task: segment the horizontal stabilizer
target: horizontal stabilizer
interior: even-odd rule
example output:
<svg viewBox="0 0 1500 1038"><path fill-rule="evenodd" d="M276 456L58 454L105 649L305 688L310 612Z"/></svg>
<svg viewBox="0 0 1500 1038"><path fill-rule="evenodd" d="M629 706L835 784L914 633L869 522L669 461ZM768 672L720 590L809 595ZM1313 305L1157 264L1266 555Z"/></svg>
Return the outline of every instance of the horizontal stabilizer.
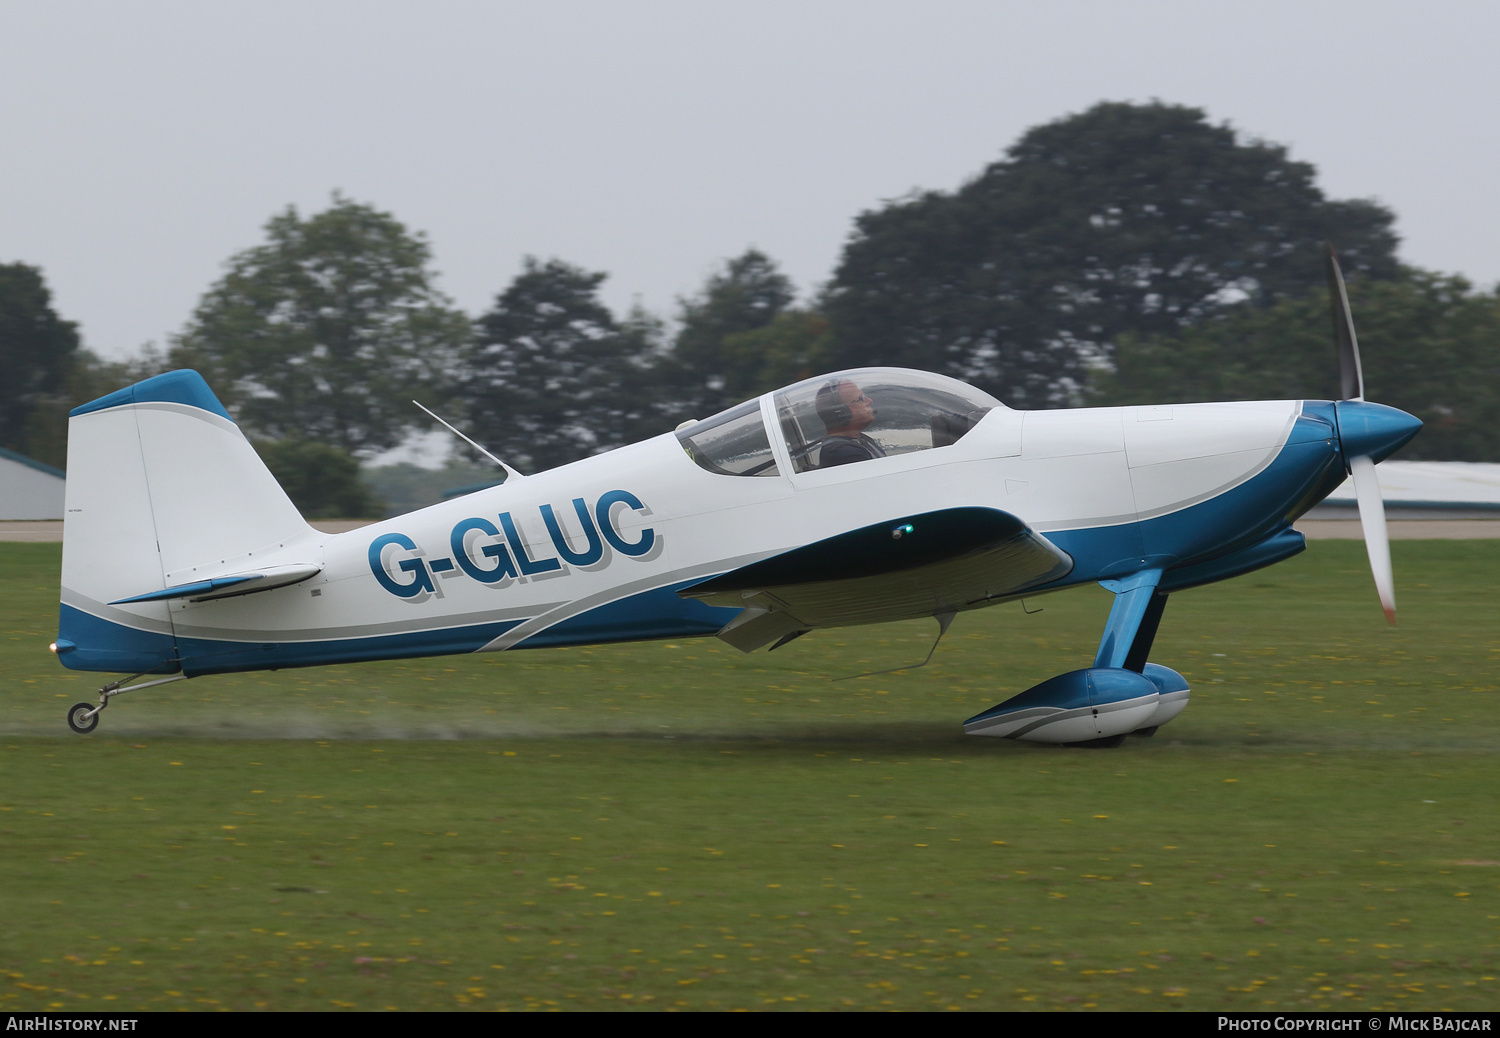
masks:
<svg viewBox="0 0 1500 1038"><path fill-rule="evenodd" d="M179 585L113 601L110 605L140 602L162 601L187 598L195 602L240 596L274 589L303 581L321 572L322 567L315 565L285 565L265 568L257 572L225 575Z"/></svg>

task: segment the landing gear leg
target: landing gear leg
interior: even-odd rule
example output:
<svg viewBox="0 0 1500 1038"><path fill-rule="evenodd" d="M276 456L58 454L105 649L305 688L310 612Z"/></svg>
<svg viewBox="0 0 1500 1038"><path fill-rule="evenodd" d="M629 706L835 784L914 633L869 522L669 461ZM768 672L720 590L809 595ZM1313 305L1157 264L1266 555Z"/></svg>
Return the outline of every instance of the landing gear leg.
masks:
<svg viewBox="0 0 1500 1038"><path fill-rule="evenodd" d="M127 692L185 679L187 675L179 674L134 685L125 684L145 675L141 673L109 684L99 689L99 701L97 707L92 707L87 703L79 703L70 708L67 717L68 726L77 734L87 734L97 727L99 713L104 710L113 696Z"/></svg>

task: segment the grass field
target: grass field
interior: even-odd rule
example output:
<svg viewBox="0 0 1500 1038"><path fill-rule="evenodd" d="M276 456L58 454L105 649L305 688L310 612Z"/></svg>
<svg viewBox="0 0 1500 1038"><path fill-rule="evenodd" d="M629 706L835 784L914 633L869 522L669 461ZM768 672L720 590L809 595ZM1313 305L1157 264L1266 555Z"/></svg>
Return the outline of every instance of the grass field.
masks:
<svg viewBox="0 0 1500 1038"><path fill-rule="evenodd" d="M936 625L928 623L815 633L771 655L744 656L712 639L203 678L115 699L94 736L71 736L63 712L100 682L62 670L44 649L55 633L57 545L0 545L0 674L0 1009L1059 1009L1495 1009L1500 1003L1500 716L1500 542L1396 542L1400 628L1385 628L1358 542L1319 542L1295 560L1226 584L1173 596L1153 656L1193 682L1190 707L1158 736L1100 752L963 737L960 721L1053 674L1088 665L1110 600L1098 587L1073 592L962 616L927 669L837 682L835 678L922 658Z"/></svg>

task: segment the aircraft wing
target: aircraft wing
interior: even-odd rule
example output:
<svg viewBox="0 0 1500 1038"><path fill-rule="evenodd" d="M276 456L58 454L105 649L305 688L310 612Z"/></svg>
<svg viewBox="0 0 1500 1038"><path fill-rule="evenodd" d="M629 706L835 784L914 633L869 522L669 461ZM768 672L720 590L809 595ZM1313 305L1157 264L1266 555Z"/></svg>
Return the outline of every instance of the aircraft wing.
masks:
<svg viewBox="0 0 1500 1038"><path fill-rule="evenodd" d="M1073 559L1013 515L993 508L959 507L900 517L833 536L762 560L677 591L680 596L745 610L717 636L746 653L768 643L784 641L814 628L835 627L939 615L1010 596L1065 576L1073 567Z"/></svg>

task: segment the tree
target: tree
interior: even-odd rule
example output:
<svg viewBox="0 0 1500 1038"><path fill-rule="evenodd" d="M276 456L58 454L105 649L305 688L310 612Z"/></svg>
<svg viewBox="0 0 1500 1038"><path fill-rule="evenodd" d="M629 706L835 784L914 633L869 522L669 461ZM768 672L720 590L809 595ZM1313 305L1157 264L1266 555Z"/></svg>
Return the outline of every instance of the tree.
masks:
<svg viewBox="0 0 1500 1038"><path fill-rule="evenodd" d="M1479 294L1462 278L1410 269L1401 281L1350 278L1348 287L1359 341L1367 398L1405 410L1424 420L1424 431L1401 452L1402 459L1500 461L1500 430L1493 418L1500 410L1500 291ZM1330 399L1338 396L1338 367L1326 291L1266 308L1241 307L1170 335L1123 336L1116 345L1113 371L1103 376L1092 396L1100 404L1247 399Z"/></svg>
<svg viewBox="0 0 1500 1038"><path fill-rule="evenodd" d="M203 298L188 329L175 342L172 357L178 365L200 368L242 423L255 434L268 439L299 437L331 443L352 454L368 455L396 445L421 417L409 401L416 392L438 393L468 335L468 322L436 288L426 238L412 234L391 215L334 194L331 208L304 220L292 206L266 223L266 243L239 253L229 261L227 273Z"/></svg>
<svg viewBox="0 0 1500 1038"><path fill-rule="evenodd" d="M830 321L814 309L792 308L780 313L765 327L727 335L722 342L723 367L726 373L724 389L725 396L738 402L790 383L828 371L834 366L834 346Z"/></svg>
<svg viewBox="0 0 1500 1038"><path fill-rule="evenodd" d="M256 442L255 448L272 473L306 519L364 518L379 517L383 509L363 480L359 463L347 452L331 445L293 438L284 440Z"/></svg>
<svg viewBox="0 0 1500 1038"><path fill-rule="evenodd" d="M5 374L0 380L0 447L28 454L34 448L27 427L36 423L36 414L65 393L67 381L80 355L80 341L76 323L62 320L52 308L50 294L39 268L19 263L0 266L0 368ZM43 460L59 466L63 463L53 455Z"/></svg>
<svg viewBox="0 0 1500 1038"><path fill-rule="evenodd" d="M1088 363L1107 358L1122 333L1166 334L1243 302L1265 306L1313 291L1322 283L1320 241L1335 241L1347 271L1385 278L1397 276L1391 213L1374 203L1329 201L1315 184L1313 166L1290 160L1281 146L1240 140L1229 126L1211 126L1202 110L1158 103L1144 105L1109 103L1029 131L1001 159L955 193L921 192L860 216L824 302L833 324L841 363L886 363L928 368L971 380L1014 405L1036 407L1068 402L1087 376Z"/></svg>
<svg viewBox="0 0 1500 1038"><path fill-rule="evenodd" d="M777 385L765 384L761 376L764 365L749 341L741 339L736 349L729 340L768 328L793 302L796 294L790 281L764 253L752 248L714 272L696 296L679 300L679 329L672 346L670 377L677 385L684 417L705 417Z"/></svg>
<svg viewBox="0 0 1500 1038"><path fill-rule="evenodd" d="M653 360L660 351L660 324L638 310L622 324L596 296L606 274L588 272L555 259L544 262L527 256L523 271L476 323L474 339L464 362L461 396L474 438L506 461L521 468L549 468L671 428L663 416L665 406L649 382Z"/></svg>
<svg viewBox="0 0 1500 1038"><path fill-rule="evenodd" d="M82 346L70 354L62 382L56 391L40 395L25 421L25 453L33 458L58 467L65 467L69 413L75 407L170 369L167 359L152 343L146 343L138 354L123 360L104 360Z"/></svg>
<svg viewBox="0 0 1500 1038"><path fill-rule="evenodd" d="M398 462L364 467L361 476L376 497L385 504L387 516L402 514L432 505L448 498L503 482L506 474L488 459L478 463L450 455L441 469L428 468L409 462Z"/></svg>

